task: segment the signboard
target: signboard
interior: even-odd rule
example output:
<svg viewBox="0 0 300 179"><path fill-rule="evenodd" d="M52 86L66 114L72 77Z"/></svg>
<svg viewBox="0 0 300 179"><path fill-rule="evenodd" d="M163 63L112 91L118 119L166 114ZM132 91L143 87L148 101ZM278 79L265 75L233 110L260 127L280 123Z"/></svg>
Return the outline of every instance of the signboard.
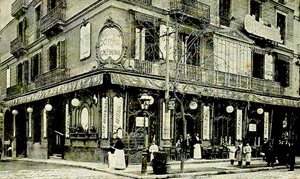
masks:
<svg viewBox="0 0 300 179"><path fill-rule="evenodd" d="M257 125L255 124L249 124L249 131L252 132L256 132L256 129Z"/></svg>
<svg viewBox="0 0 300 179"><path fill-rule="evenodd" d="M269 133L269 112L265 112L264 115L264 137L265 139L269 139L269 135L268 137Z"/></svg>
<svg viewBox="0 0 300 179"><path fill-rule="evenodd" d="M123 129L123 99L122 97L118 98L119 97L114 97L113 100L113 133L118 132L117 135L120 138L122 138L122 130L118 130L119 128Z"/></svg>
<svg viewBox="0 0 300 179"><path fill-rule="evenodd" d="M208 106L203 106L203 139L205 140L209 140L210 138L210 124L209 126L210 122L210 107Z"/></svg>
<svg viewBox="0 0 300 179"><path fill-rule="evenodd" d="M242 110L238 109L237 109L236 124L236 139L238 140L242 140L242 118L243 120Z"/></svg>
<svg viewBox="0 0 300 179"><path fill-rule="evenodd" d="M107 20L106 24L102 29L99 34L98 43L96 47L97 51L97 57L100 61L101 63L106 64L116 64L120 62L124 54L123 39L123 35L121 30L115 23L110 20Z"/></svg>
<svg viewBox="0 0 300 179"><path fill-rule="evenodd" d="M81 26L80 31L80 58L81 60L89 57L90 55L90 42L91 38L90 33L90 23L86 23L88 24Z"/></svg>
<svg viewBox="0 0 300 179"><path fill-rule="evenodd" d="M144 120L145 122L145 127L148 127L148 118L146 117L136 117L136 127L144 127Z"/></svg>
<svg viewBox="0 0 300 179"><path fill-rule="evenodd" d="M166 112L166 106L164 102L163 105L163 130L162 128L163 134L163 139L170 139L171 135L170 137L171 131L171 115L170 110L167 110Z"/></svg>
<svg viewBox="0 0 300 179"><path fill-rule="evenodd" d="M102 139L107 139L108 137L108 128L107 130L108 124L108 97L103 97L102 100Z"/></svg>
<svg viewBox="0 0 300 179"><path fill-rule="evenodd" d="M69 138L69 134L70 122L69 107L69 104L66 104L65 107L65 120L66 118L65 123L65 129L66 131L65 132L66 138Z"/></svg>

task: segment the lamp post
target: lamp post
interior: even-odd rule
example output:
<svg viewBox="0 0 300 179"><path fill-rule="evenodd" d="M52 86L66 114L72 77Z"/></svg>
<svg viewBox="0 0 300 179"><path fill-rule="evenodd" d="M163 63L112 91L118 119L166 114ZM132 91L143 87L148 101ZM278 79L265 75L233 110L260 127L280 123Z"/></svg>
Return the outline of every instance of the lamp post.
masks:
<svg viewBox="0 0 300 179"><path fill-rule="evenodd" d="M142 174L146 174L147 172L147 142L148 137L146 127L146 121L147 111L149 106L153 101L153 97L148 95L146 92L143 92L140 98L139 99L143 113L144 120L143 124L144 132L144 143L142 155L142 165L141 172Z"/></svg>

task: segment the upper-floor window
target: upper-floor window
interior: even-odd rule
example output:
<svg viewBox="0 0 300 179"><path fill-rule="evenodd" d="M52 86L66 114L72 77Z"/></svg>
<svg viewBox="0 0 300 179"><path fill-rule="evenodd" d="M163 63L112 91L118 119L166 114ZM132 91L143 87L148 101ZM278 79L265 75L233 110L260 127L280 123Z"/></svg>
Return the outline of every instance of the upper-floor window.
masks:
<svg viewBox="0 0 300 179"><path fill-rule="evenodd" d="M264 77L264 55L256 53L254 53L253 56L253 77L259 78L263 79Z"/></svg>
<svg viewBox="0 0 300 179"><path fill-rule="evenodd" d="M40 5L36 7L35 10L36 28L37 26L36 31L36 38L37 40L40 36L40 31L39 24L41 16L41 5Z"/></svg>
<svg viewBox="0 0 300 179"><path fill-rule="evenodd" d="M251 0L250 3L250 15L255 15L255 19L258 21L261 16L262 13L260 12L262 11L261 2L257 0Z"/></svg>
<svg viewBox="0 0 300 179"><path fill-rule="evenodd" d="M28 61L26 61L23 63L24 75L24 83L23 81L24 85L27 85L29 80L28 81L29 77L29 65Z"/></svg>
<svg viewBox="0 0 300 179"><path fill-rule="evenodd" d="M22 63L21 63L17 65L17 85L22 85L22 81L23 71L23 67Z"/></svg>
<svg viewBox="0 0 300 179"><path fill-rule="evenodd" d="M49 65L49 69L50 71L55 69L58 68L65 68L66 48L65 50L65 41L61 41L49 47L48 52Z"/></svg>
<svg viewBox="0 0 300 179"><path fill-rule="evenodd" d="M230 24L230 12L231 0L219 0L219 8L220 24L222 25L229 26Z"/></svg>
<svg viewBox="0 0 300 179"><path fill-rule="evenodd" d="M41 63L41 54L39 53L37 54L31 58L31 81L34 81L37 76L41 74L40 73L41 67L40 69Z"/></svg>
<svg viewBox="0 0 300 179"><path fill-rule="evenodd" d="M59 0L47 0L47 6L48 12L55 8L59 3Z"/></svg>
<svg viewBox="0 0 300 179"><path fill-rule="evenodd" d="M150 61L154 61L159 59L159 50L160 52L159 45L159 28L154 25L154 24L148 22L146 23L141 23L135 30L135 58L137 59Z"/></svg>
<svg viewBox="0 0 300 179"><path fill-rule="evenodd" d="M181 34L180 37L181 37L182 45L181 54L178 55L180 55L182 60L180 60L184 63L192 65L199 65L200 63L200 38L196 36L193 36L185 34Z"/></svg>
<svg viewBox="0 0 300 179"><path fill-rule="evenodd" d="M280 82L281 86L286 87L287 87L291 84L289 84L290 76L290 68L289 57L284 55L278 54L276 54L275 57L275 81Z"/></svg>
<svg viewBox="0 0 300 179"><path fill-rule="evenodd" d="M18 37L22 38L21 39L21 42L25 42L27 40L26 36L27 30L27 24L28 26L27 21L27 20L25 17L23 20L18 23L18 27L17 31L18 33Z"/></svg>
<svg viewBox="0 0 300 179"><path fill-rule="evenodd" d="M286 16L280 13L277 13L277 27L281 28L280 29L280 32L281 38L283 41L284 44L286 33Z"/></svg>

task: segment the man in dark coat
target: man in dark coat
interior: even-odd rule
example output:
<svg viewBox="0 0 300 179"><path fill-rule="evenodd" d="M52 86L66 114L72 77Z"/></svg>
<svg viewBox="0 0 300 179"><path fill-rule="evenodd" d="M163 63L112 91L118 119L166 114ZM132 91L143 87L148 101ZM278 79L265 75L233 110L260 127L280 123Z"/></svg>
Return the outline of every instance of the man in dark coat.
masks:
<svg viewBox="0 0 300 179"><path fill-rule="evenodd" d="M295 159L295 147L293 143L294 142L291 142L289 147L288 154L288 163L290 167L290 170L288 171L294 171Z"/></svg>
<svg viewBox="0 0 300 179"><path fill-rule="evenodd" d="M273 168L275 161L275 152L273 142L272 140L269 140L268 143L267 157L266 159L269 167L271 165Z"/></svg>

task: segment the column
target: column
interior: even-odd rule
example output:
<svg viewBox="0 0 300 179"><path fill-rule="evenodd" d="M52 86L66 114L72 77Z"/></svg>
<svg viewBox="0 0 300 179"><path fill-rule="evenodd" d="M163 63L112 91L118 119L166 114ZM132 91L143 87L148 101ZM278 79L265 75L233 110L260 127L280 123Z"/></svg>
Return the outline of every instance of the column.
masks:
<svg viewBox="0 0 300 179"><path fill-rule="evenodd" d="M12 149L12 157L15 158L16 158L16 145L17 147L16 140L16 116L18 113L18 111L17 110L13 110L12 112L13 116L13 134Z"/></svg>

